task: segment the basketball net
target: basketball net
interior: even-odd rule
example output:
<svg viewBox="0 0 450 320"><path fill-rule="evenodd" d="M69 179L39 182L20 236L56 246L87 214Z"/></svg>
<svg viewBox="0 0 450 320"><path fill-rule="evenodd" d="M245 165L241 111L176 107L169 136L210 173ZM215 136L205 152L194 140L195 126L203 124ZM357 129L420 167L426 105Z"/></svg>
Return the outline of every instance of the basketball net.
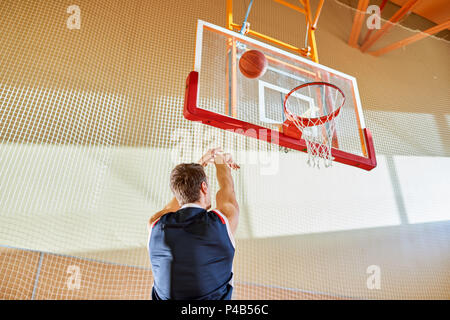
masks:
<svg viewBox="0 0 450 320"><path fill-rule="evenodd" d="M335 137L337 120L340 111L345 102L345 95L339 88L332 84L324 82L311 82L299 86L290 91L284 100L284 110L286 117L301 133L301 139L305 140L308 156L307 162L310 166L320 168L322 162L325 167L330 167L334 159L332 155L333 141Z"/></svg>

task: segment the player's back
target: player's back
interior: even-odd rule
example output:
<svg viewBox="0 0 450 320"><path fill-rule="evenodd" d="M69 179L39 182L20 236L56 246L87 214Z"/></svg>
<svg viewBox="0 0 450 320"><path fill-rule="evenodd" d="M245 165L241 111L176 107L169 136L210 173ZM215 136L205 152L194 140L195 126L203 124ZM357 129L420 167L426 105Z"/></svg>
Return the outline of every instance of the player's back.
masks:
<svg viewBox="0 0 450 320"><path fill-rule="evenodd" d="M152 225L149 238L149 251L154 279L154 285L152 293L153 299L183 299L187 300L198 299L212 300L217 299L231 299L232 289L232 264L234 256L234 243L226 217L216 210L208 211L196 205L191 204L183 206L179 211L164 215Z"/></svg>

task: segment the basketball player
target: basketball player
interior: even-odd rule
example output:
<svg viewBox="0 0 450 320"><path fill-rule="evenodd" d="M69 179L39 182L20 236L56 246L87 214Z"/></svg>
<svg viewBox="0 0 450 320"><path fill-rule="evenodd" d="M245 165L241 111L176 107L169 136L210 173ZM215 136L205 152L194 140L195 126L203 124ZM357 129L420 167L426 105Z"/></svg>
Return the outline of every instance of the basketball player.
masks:
<svg viewBox="0 0 450 320"><path fill-rule="evenodd" d="M239 207L236 198L230 169L239 169L238 165L234 162L230 154L224 154L220 148L210 149L200 160L199 163L185 163L177 165L172 171L170 177L170 186L175 197L160 211L151 217L148 224L149 234L148 248L151 262L154 280L152 291L152 300L160 300L178 299L185 300L230 300L233 288L233 278L232 265L235 251L234 237L238 224ZM219 186L219 190L216 195L216 209L208 211L211 207L211 199L210 188L204 169L210 163L214 163Z"/></svg>

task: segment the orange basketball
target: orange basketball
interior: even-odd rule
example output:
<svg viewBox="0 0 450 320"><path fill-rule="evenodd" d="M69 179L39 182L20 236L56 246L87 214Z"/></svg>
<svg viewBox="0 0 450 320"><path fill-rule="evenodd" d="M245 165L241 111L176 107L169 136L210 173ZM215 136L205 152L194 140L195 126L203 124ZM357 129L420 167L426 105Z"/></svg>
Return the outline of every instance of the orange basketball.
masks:
<svg viewBox="0 0 450 320"><path fill-rule="evenodd" d="M242 74L248 78L252 79L257 78L261 76L266 72L268 65L267 59L263 53L259 51L255 50L249 50L242 55L239 61L239 68Z"/></svg>

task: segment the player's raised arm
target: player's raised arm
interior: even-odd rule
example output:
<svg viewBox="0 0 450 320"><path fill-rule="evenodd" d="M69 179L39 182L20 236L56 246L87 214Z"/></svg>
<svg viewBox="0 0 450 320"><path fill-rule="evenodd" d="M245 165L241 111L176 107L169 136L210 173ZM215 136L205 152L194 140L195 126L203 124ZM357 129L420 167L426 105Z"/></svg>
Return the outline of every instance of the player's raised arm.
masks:
<svg viewBox="0 0 450 320"><path fill-rule="evenodd" d="M229 154L215 154L214 160L219 188L219 190L216 195L216 205L218 210L226 216L229 222L231 231L234 235L238 226L239 212L239 206L237 202L234 188L234 184L231 173L231 168L235 169L239 169L239 166L234 162Z"/></svg>

